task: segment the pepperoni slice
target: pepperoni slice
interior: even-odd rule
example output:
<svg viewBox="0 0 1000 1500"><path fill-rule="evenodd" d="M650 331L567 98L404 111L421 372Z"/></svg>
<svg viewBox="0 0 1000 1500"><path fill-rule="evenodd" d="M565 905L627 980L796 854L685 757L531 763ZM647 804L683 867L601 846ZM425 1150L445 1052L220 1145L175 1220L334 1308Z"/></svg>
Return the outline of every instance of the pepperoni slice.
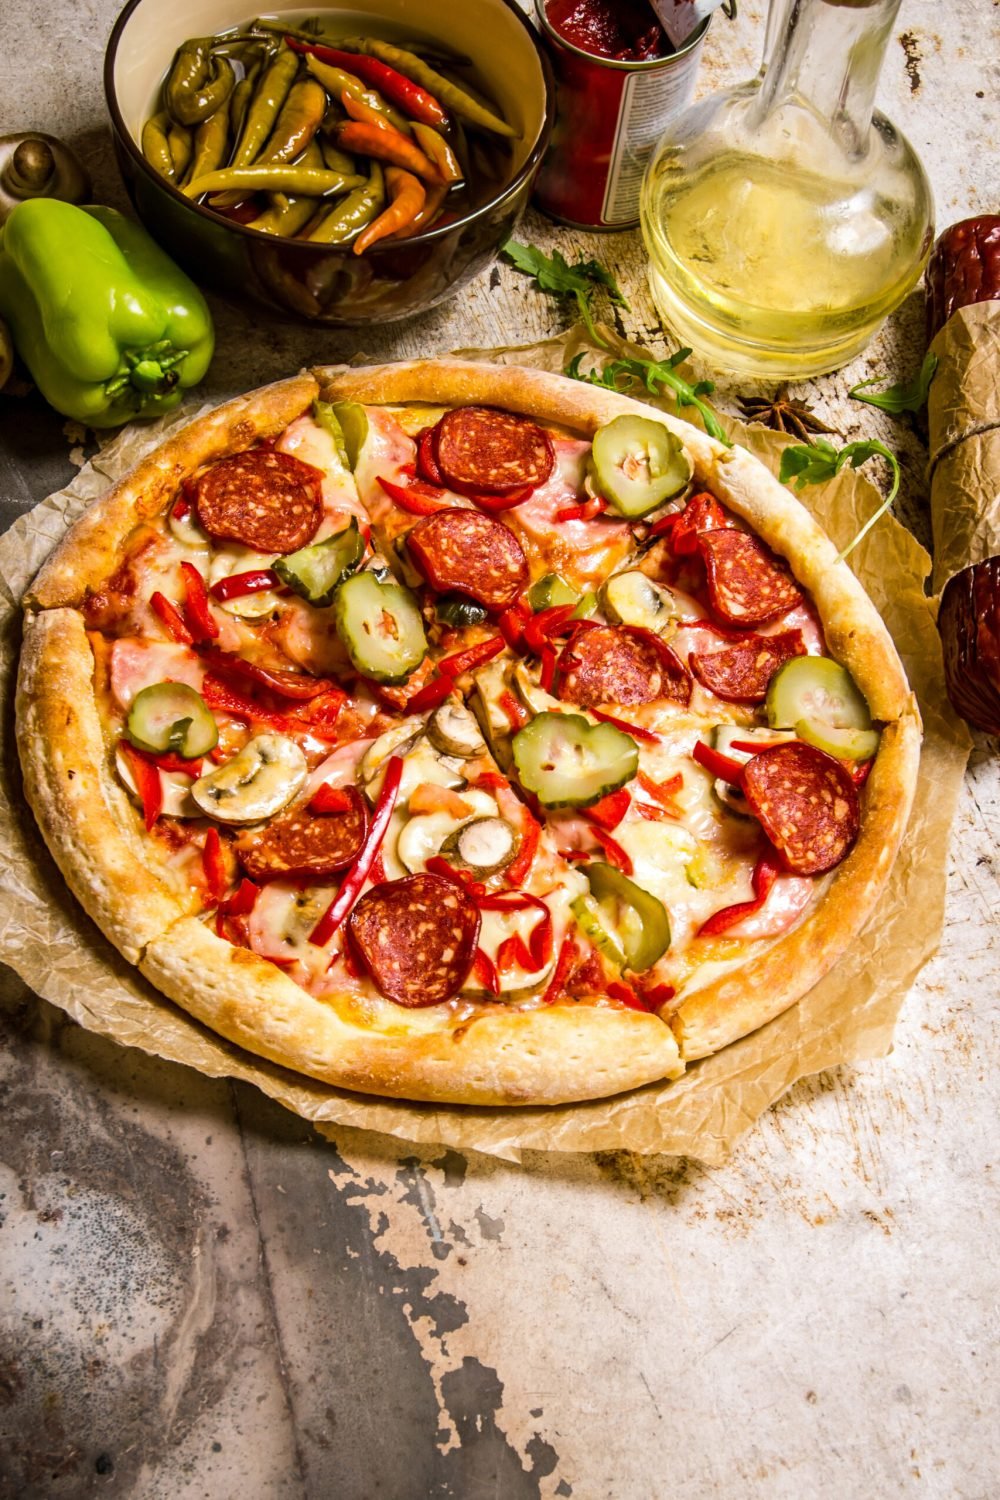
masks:
<svg viewBox="0 0 1000 1500"><path fill-rule="evenodd" d="M468 894L454 883L434 874L421 874L383 883L369 890L356 904L347 923L352 949L382 994L404 1006L414 1008L440 1003L458 992L472 965L479 935L480 913Z"/></svg>
<svg viewBox="0 0 1000 1500"><path fill-rule="evenodd" d="M735 529L719 529L700 533L698 544L706 565L711 610L727 623L738 625L761 624L776 618L801 602L803 596L783 564L755 538Z"/></svg>
<svg viewBox="0 0 1000 1500"><path fill-rule="evenodd" d="M527 585L529 578L528 564L519 542L503 522L473 510L450 508L421 520L407 536L407 550L414 563L434 590L441 593L456 592L470 596L489 609L500 609L511 603Z"/></svg>
<svg viewBox="0 0 1000 1500"><path fill-rule="evenodd" d="M316 532L322 516L321 472L291 455L261 447L224 458L200 475L195 485L195 504L201 525L213 537L235 541L262 553L286 554L307 544Z"/></svg>
<svg viewBox="0 0 1000 1500"><path fill-rule="evenodd" d="M345 810L319 815L303 804L273 820L261 831L246 833L236 840L236 850L247 874L258 883L280 878L323 878L352 864L362 845L368 826L367 806L364 797L355 787L344 788L350 804Z"/></svg>
<svg viewBox="0 0 1000 1500"><path fill-rule="evenodd" d="M718 529L726 529L729 524L720 504L709 491L700 491L691 497L676 519L669 533L669 547L674 556L692 556L698 553L698 538L703 532Z"/></svg>
<svg viewBox="0 0 1000 1500"><path fill-rule="evenodd" d="M527 418L490 407L466 406L447 412L437 425L434 453L438 470L447 486L458 491L502 495L526 486L536 488L549 478L555 463L554 449L548 434L535 423Z"/></svg>
<svg viewBox="0 0 1000 1500"><path fill-rule="evenodd" d="M760 702L764 700L771 677L787 660L806 653L806 646L800 631L792 630L769 636L753 635L733 645L711 653L692 653L689 657L690 669L698 680L718 697L730 701Z"/></svg>
<svg viewBox="0 0 1000 1500"><path fill-rule="evenodd" d="M586 708L606 703L621 705L637 705L665 698L683 704L690 700L691 683L686 674L672 672L665 653L646 634L621 626L596 626L577 635L560 657L561 676L559 697Z"/></svg>
<svg viewBox="0 0 1000 1500"><path fill-rule="evenodd" d="M859 795L850 774L841 762L825 752L803 742L792 741L769 747L751 758L743 771L743 788L750 811L758 818L768 838L779 852L788 871L800 875L818 875L838 866L855 842L860 824Z"/></svg>

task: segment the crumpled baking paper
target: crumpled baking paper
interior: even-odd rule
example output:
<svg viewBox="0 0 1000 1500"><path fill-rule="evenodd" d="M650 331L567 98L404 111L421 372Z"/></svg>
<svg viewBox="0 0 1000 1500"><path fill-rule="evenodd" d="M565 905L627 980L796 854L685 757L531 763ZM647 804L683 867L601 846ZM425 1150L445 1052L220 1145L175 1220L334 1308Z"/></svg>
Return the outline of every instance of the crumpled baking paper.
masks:
<svg viewBox="0 0 1000 1500"><path fill-rule="evenodd" d="M150 427L127 429L86 466L66 489L47 498L0 539L0 692L3 702L4 755L0 773L0 835L8 857L0 873L0 955L36 992L91 1030L210 1075L244 1079L324 1130L344 1126L382 1132L415 1143L484 1152L516 1161L524 1149L555 1151L626 1150L687 1156L718 1164L766 1109L804 1075L889 1052L896 1017L908 988L937 945L942 927L948 833L968 751L968 738L946 704L933 602L923 592L931 560L906 529L886 515L851 556L852 564L887 621L920 702L926 734L914 811L887 890L870 926L819 985L767 1026L695 1065L676 1083L650 1086L612 1099L560 1107L497 1109L403 1103L346 1093L259 1059L208 1031L153 989L118 955L70 895L25 806L13 733L13 695L20 635L19 600L43 560L84 508L176 424L195 415L190 411ZM839 545L847 544L879 502L878 492L859 474L846 469L835 481L801 495ZM578 330L564 337L521 349L463 352L466 357L517 362L556 371L578 350L599 353ZM728 432L776 471L785 438L726 418ZM642 353L602 330L614 352Z"/></svg>

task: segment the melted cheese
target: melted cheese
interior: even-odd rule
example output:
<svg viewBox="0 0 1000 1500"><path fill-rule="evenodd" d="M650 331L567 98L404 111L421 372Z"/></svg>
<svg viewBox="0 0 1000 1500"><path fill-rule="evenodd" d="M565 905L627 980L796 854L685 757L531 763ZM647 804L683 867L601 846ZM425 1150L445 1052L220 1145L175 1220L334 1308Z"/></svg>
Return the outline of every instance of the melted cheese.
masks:
<svg viewBox="0 0 1000 1500"><path fill-rule="evenodd" d="M123 638L114 641L111 651L110 682L113 696L121 708L127 711L138 692L149 686L166 681L182 682L200 691L204 677L204 669L195 652L188 647L179 644Z"/></svg>

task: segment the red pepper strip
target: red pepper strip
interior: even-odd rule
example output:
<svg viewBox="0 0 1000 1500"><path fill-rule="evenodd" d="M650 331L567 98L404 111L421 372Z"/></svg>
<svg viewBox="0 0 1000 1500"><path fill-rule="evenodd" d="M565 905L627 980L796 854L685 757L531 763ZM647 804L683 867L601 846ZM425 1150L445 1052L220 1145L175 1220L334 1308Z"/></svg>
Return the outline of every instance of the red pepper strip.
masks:
<svg viewBox="0 0 1000 1500"><path fill-rule="evenodd" d="M635 725L597 709L592 708L587 710L597 719L623 731L642 743L660 744L660 736L649 730Z"/></svg>
<svg viewBox="0 0 1000 1500"><path fill-rule="evenodd" d="M413 119L439 128L448 124L448 115L434 96L405 75L378 59L317 44L306 43L287 35L284 40L291 49L301 54L312 54L320 60L346 71L377 89L389 102L396 105Z"/></svg>
<svg viewBox="0 0 1000 1500"><path fill-rule="evenodd" d="M418 516L428 516L440 510L450 508L448 497L428 492L433 488L416 479L404 486L377 476L377 482L388 497L403 510Z"/></svg>
<svg viewBox="0 0 1000 1500"><path fill-rule="evenodd" d="M678 821L682 815L680 810L672 810L664 806L643 803L636 801L635 806L636 813L648 821Z"/></svg>
<svg viewBox="0 0 1000 1500"><path fill-rule="evenodd" d="M561 858L571 862L577 862L588 861L593 858L593 851L587 850L559 850L558 852Z"/></svg>
<svg viewBox="0 0 1000 1500"><path fill-rule="evenodd" d="M381 884L386 882L388 878L383 856L382 852L380 849L372 863L369 873L369 879L373 885Z"/></svg>
<svg viewBox="0 0 1000 1500"><path fill-rule="evenodd" d="M128 761L142 805L146 830L150 831L162 812L162 788L159 770L154 765L132 746L123 740L121 744Z"/></svg>
<svg viewBox="0 0 1000 1500"><path fill-rule="evenodd" d="M548 638L558 634L562 626L566 624L576 608L575 604L549 606L532 617L525 626L523 634L523 643L526 648L540 655Z"/></svg>
<svg viewBox="0 0 1000 1500"><path fill-rule="evenodd" d="M207 673L203 683L202 697L209 708L229 714L245 721L257 721L280 732L289 733L306 733L311 728L301 720L296 720L287 715L270 711L232 688L212 673Z"/></svg>
<svg viewBox="0 0 1000 1500"><path fill-rule="evenodd" d="M744 766L734 759L717 751L699 739L695 744L692 754L693 759L713 776L724 780L737 786L741 781Z"/></svg>
<svg viewBox="0 0 1000 1500"><path fill-rule="evenodd" d="M309 701L296 711L311 730L318 733L320 737L326 737L334 733L339 716L347 700L347 694L339 689L332 689Z"/></svg>
<svg viewBox="0 0 1000 1500"><path fill-rule="evenodd" d="M279 696L297 702L307 702L329 693L339 691L331 680L314 677L309 674L280 668L271 669L249 662L232 653L213 648L206 648L200 653L213 670L224 677L232 677L262 687Z"/></svg>
<svg viewBox="0 0 1000 1500"><path fill-rule="evenodd" d="M194 644L194 639L177 608L160 591L154 591L149 600L150 606L163 625L167 633L174 642L190 645Z"/></svg>
<svg viewBox="0 0 1000 1500"><path fill-rule="evenodd" d="M522 809L522 831L521 842L517 855L504 873L508 883L513 887L522 886L530 871L539 845L541 829L539 825L526 809Z"/></svg>
<svg viewBox="0 0 1000 1500"><path fill-rule="evenodd" d="M631 987L621 982L614 981L607 983L607 992L610 997L616 999L629 1008L637 1011L648 1012L650 1007Z"/></svg>
<svg viewBox="0 0 1000 1500"><path fill-rule="evenodd" d="M531 618L531 610L524 600L520 600L505 610L499 617L497 623L500 631L509 647L516 650L522 645L525 622Z"/></svg>
<svg viewBox="0 0 1000 1500"><path fill-rule="evenodd" d="M677 992L674 986L667 984L658 984L645 990L643 996L649 1009L657 1009L674 998Z"/></svg>
<svg viewBox="0 0 1000 1500"><path fill-rule="evenodd" d="M244 876L234 894L221 904L220 911L224 916L246 916L252 911L261 888L248 878Z"/></svg>
<svg viewBox="0 0 1000 1500"><path fill-rule="evenodd" d="M425 863L425 869L430 873L439 875L456 885L466 893L476 899L485 895L485 886L480 882L475 880L469 871L457 869L451 866L442 856L438 855L428 859Z"/></svg>
<svg viewBox="0 0 1000 1500"><path fill-rule="evenodd" d="M509 690L505 689L497 698L497 705L506 715L513 731L517 732L528 723L530 716L527 710L523 707Z"/></svg>
<svg viewBox="0 0 1000 1500"><path fill-rule="evenodd" d="M785 742L779 739L768 742L764 741L739 741L734 739L730 743L730 748L739 752L748 754L752 756L763 750Z"/></svg>
<svg viewBox="0 0 1000 1500"><path fill-rule="evenodd" d="M337 930L351 909L361 890L383 842L398 794L403 768L403 758L394 754L388 760L382 786L367 833L354 863L345 876L337 895L318 922L308 940L313 944L323 948Z"/></svg>
<svg viewBox="0 0 1000 1500"><path fill-rule="evenodd" d="M500 990L500 984L496 966L482 948L477 948L470 973L472 978L488 993L494 996L499 996Z"/></svg>
<svg viewBox="0 0 1000 1500"><path fill-rule="evenodd" d="M497 956L497 968L500 974L505 974L515 967L519 967L526 972L534 972L537 968L525 943L520 934L514 934L503 940L499 946Z"/></svg>
<svg viewBox="0 0 1000 1500"><path fill-rule="evenodd" d="M649 526L648 537L657 537L665 535L672 531L680 517L680 512L673 512L661 518Z"/></svg>
<svg viewBox="0 0 1000 1500"><path fill-rule="evenodd" d="M194 640L198 642L204 642L217 639L219 635L219 627L211 613L208 593L202 576L194 565L183 560L180 565L185 591L184 618Z"/></svg>
<svg viewBox="0 0 1000 1500"><path fill-rule="evenodd" d="M625 849L605 831L598 827L592 827L591 831L601 846L610 863L628 877L634 873L632 860Z"/></svg>
<svg viewBox="0 0 1000 1500"><path fill-rule="evenodd" d="M417 439L417 469L426 481L439 488L445 488L444 481L436 459L435 445L437 428L435 426L424 429Z"/></svg>
<svg viewBox="0 0 1000 1500"><path fill-rule="evenodd" d="M167 772L179 772L197 779L202 773L202 759L186 759L171 753L158 754L139 750L132 745L132 753L147 761L150 765Z"/></svg>
<svg viewBox="0 0 1000 1500"><path fill-rule="evenodd" d="M447 656L438 662L438 671L453 680L463 673L481 665L498 655L504 648L503 636L497 635L457 653Z"/></svg>
<svg viewBox="0 0 1000 1500"><path fill-rule="evenodd" d="M272 569L259 569L230 575L219 580L210 587L209 592L213 598L219 602L223 602L280 586L280 579Z"/></svg>
<svg viewBox="0 0 1000 1500"><path fill-rule="evenodd" d="M584 503L564 508L555 513L555 521L560 522L580 520L588 522L606 510L606 501L598 497L594 497Z"/></svg>
<svg viewBox="0 0 1000 1500"><path fill-rule="evenodd" d="M419 713L435 708L445 701L454 689L454 680L446 675L432 679L407 700L406 709L408 713Z"/></svg>
<svg viewBox="0 0 1000 1500"><path fill-rule="evenodd" d="M352 799L347 791L343 788L337 788L324 784L317 789L308 805L308 810L313 813L320 814L329 814L347 811L352 807Z"/></svg>
<svg viewBox="0 0 1000 1500"><path fill-rule="evenodd" d="M541 1004L552 1004L563 990L576 956L575 944L572 937L568 936L563 940L552 977L541 999Z"/></svg>
<svg viewBox="0 0 1000 1500"><path fill-rule="evenodd" d="M488 769L480 771L472 785L476 787L482 787L493 790L498 789L509 790L509 781L499 773Z"/></svg>
<svg viewBox="0 0 1000 1500"><path fill-rule="evenodd" d="M874 758L860 763L855 762L849 766L849 771L856 786L860 787L864 785L874 765Z"/></svg>
<svg viewBox="0 0 1000 1500"><path fill-rule="evenodd" d="M627 788L623 787L604 797L599 801L586 809L586 816L606 830L614 830L623 819L631 803L631 796Z"/></svg>
<svg viewBox="0 0 1000 1500"><path fill-rule="evenodd" d="M701 491L690 498L683 510L675 515L675 527L671 531L669 546L674 556L694 556L699 552L698 537L704 531L725 528L730 524L718 501L708 491Z"/></svg>
<svg viewBox="0 0 1000 1500"><path fill-rule="evenodd" d="M192 508L192 502L190 497L182 491L175 501L170 513L176 520L180 521L187 517L191 512Z"/></svg>
<svg viewBox="0 0 1000 1500"><path fill-rule="evenodd" d="M661 783L655 781L646 773L639 769L637 776L639 785L656 803L677 817L680 810L676 808L674 798L683 787L683 773L678 773Z"/></svg>
<svg viewBox="0 0 1000 1500"><path fill-rule="evenodd" d="M554 687L556 672L556 650L547 643L542 647L541 660L540 687L545 693L552 693Z"/></svg>
<svg viewBox="0 0 1000 1500"><path fill-rule="evenodd" d="M709 917L698 930L696 936L716 936L726 931L741 920L758 912L763 906L781 870L781 866L772 860L771 855L764 855L757 861L752 874L753 899L724 908Z"/></svg>
<svg viewBox="0 0 1000 1500"><path fill-rule="evenodd" d="M217 828L210 826L207 831L202 852L202 868L209 895L213 904L219 904L223 899L228 883L226 863L223 857L220 835Z"/></svg>

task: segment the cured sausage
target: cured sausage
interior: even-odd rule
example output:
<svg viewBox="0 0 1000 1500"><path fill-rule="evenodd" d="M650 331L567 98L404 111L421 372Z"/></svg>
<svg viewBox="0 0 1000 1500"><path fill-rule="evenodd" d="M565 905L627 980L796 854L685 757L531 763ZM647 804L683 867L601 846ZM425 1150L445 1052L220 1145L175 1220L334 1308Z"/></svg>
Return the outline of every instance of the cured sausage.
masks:
<svg viewBox="0 0 1000 1500"><path fill-rule="evenodd" d="M247 874L259 883L279 878L322 878L347 867L354 861L364 840L368 823L367 807L364 797L356 788L348 787L343 790L349 805L342 811L318 814L301 805L271 821L262 831L242 834L236 841L236 851Z"/></svg>
<svg viewBox="0 0 1000 1500"><path fill-rule="evenodd" d="M734 528L702 532L698 538L698 546L706 565L709 599L712 612L728 624L747 626L765 623L776 618L801 602L802 595L785 567L755 538Z"/></svg>
<svg viewBox="0 0 1000 1500"><path fill-rule="evenodd" d="M420 874L383 883L369 890L355 905L348 922L348 936L353 951L383 995L408 1008L424 1007L445 1001L460 989L473 963L480 927L480 913L468 894L452 882L434 874Z"/></svg>
<svg viewBox="0 0 1000 1500"><path fill-rule="evenodd" d="M262 447L223 458L200 475L194 487L195 506L201 525L212 537L236 541L261 553L284 554L306 545L317 531L322 517L321 472L289 454Z"/></svg>
<svg viewBox="0 0 1000 1500"><path fill-rule="evenodd" d="M798 875L818 875L832 869L841 862L857 839L860 822L859 795L850 774L840 761L812 745L792 740L766 749L749 759L744 769L742 783L749 810L758 818L767 837L778 851L787 870Z"/></svg>
<svg viewBox="0 0 1000 1500"><path fill-rule="evenodd" d="M769 636L753 635L730 646L711 653L691 653L688 660L691 671L700 682L718 697L730 701L760 702L764 700L770 680L778 668L793 657L806 654L806 646L800 631L793 630Z"/></svg>
<svg viewBox="0 0 1000 1500"><path fill-rule="evenodd" d="M939 237L926 267L927 305L927 338L930 343L957 309L980 301L1000 298L1000 215L993 214L967 219L949 227Z"/></svg>
<svg viewBox="0 0 1000 1500"><path fill-rule="evenodd" d="M669 649L650 639L652 633L611 625L591 627L573 637L559 658L559 697L585 708L602 704L636 705L666 698L684 705L690 700L691 682L678 663L671 663L668 658Z"/></svg>
<svg viewBox="0 0 1000 1500"><path fill-rule="evenodd" d="M443 593L456 592L470 596L489 609L501 609L512 603L527 585L529 576L527 560L518 540L502 522L473 510L450 508L421 520L407 536L407 550L414 563L434 590Z"/></svg>
<svg viewBox="0 0 1000 1500"><path fill-rule="evenodd" d="M437 424L433 453L443 483L460 493L503 495L525 487L537 488L551 476L555 461L553 445L547 433L530 419L490 407L466 406L447 412Z"/></svg>

